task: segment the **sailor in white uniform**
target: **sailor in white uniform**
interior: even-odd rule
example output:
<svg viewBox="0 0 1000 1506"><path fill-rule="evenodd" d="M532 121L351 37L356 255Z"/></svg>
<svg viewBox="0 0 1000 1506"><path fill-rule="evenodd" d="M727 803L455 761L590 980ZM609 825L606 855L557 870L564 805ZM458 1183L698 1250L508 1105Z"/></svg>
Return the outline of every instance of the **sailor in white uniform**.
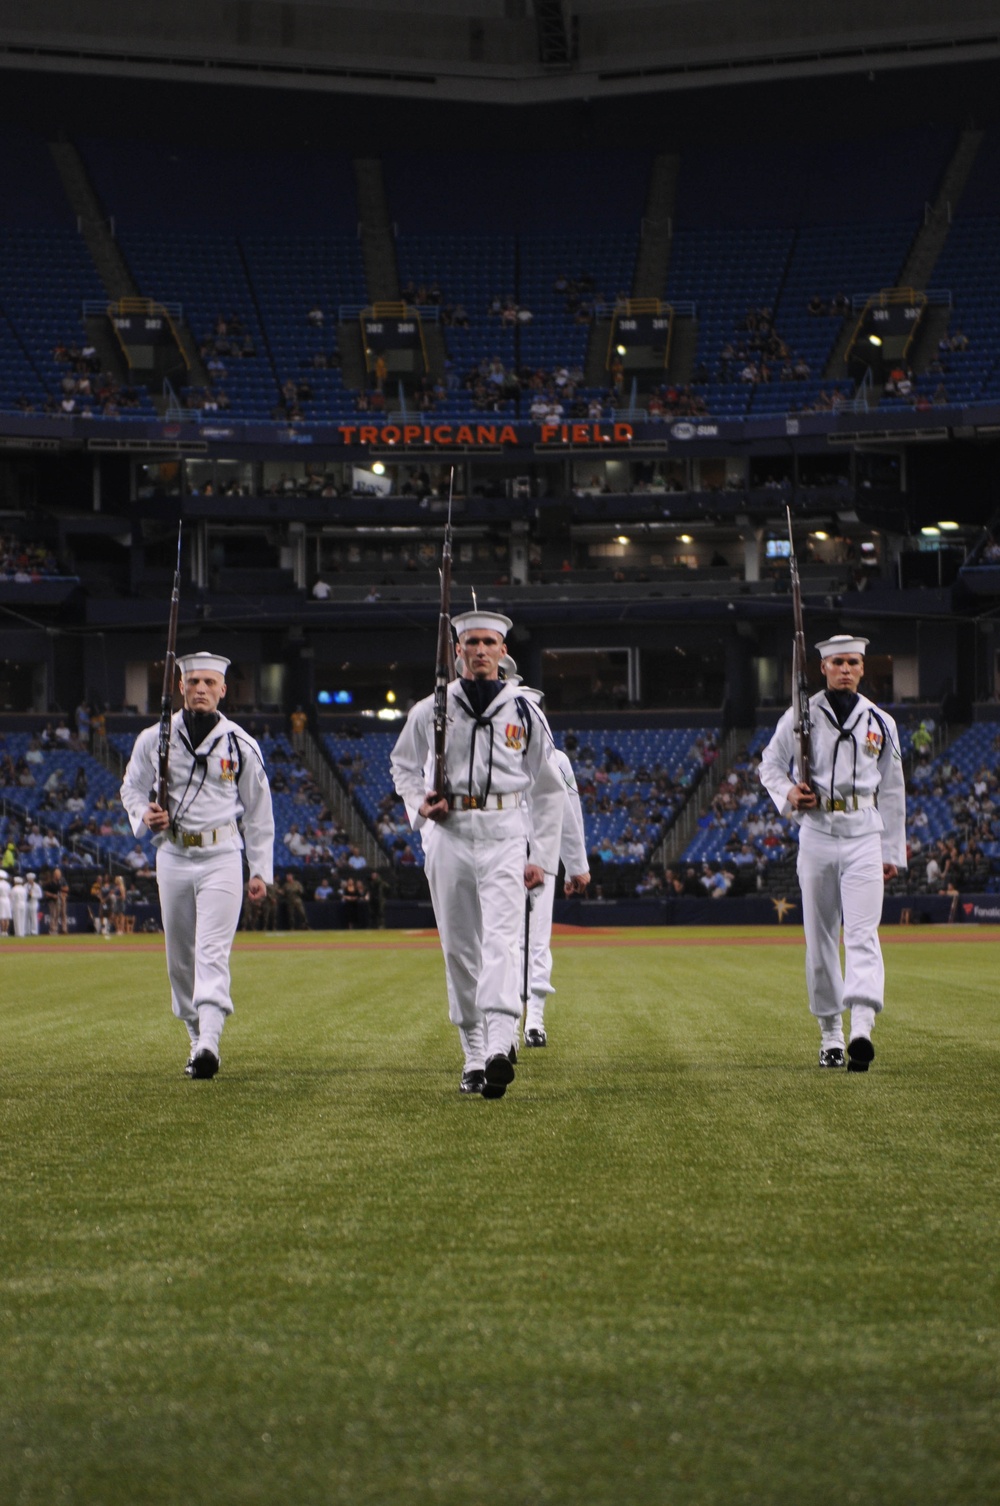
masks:
<svg viewBox="0 0 1000 1506"><path fill-rule="evenodd" d="M27 933L27 922L28 894L23 878L19 875L14 877L11 895L12 923L13 934L18 937L24 937Z"/></svg>
<svg viewBox="0 0 1000 1506"><path fill-rule="evenodd" d="M29 872L26 876L26 888L28 897L27 920L27 934L35 936L39 935L39 910L43 897L43 891L34 872Z"/></svg>
<svg viewBox="0 0 1000 1506"><path fill-rule="evenodd" d="M4 870L0 870L0 936L9 935L12 915L12 901L11 888L7 874Z"/></svg>
<svg viewBox="0 0 1000 1506"><path fill-rule="evenodd" d="M523 940L521 961L522 995L525 1001L524 1044L526 1048L546 1047L545 1006L548 996L556 992L551 982L552 968L551 939L555 884L547 884L527 896L526 904L527 960ZM563 778L565 795L560 840L560 859L565 872L564 889L566 896L585 893L590 881L583 814L573 766L567 754L555 747L551 755ZM520 685L522 695L541 709L544 705L544 693L523 684L514 659L508 655L500 664L505 678Z"/></svg>
<svg viewBox="0 0 1000 1506"><path fill-rule="evenodd" d="M566 789L552 757L552 735L542 712L519 695L517 686L498 677L511 619L499 613L475 610L453 619L465 675L448 685L444 792L433 791L427 772L434 754L433 695L421 700L411 710L391 757L393 780L425 849L425 868L444 955L450 1019L458 1027L465 1063L460 1090L490 1098L501 1098L514 1077L514 1044L521 1007L518 962L526 891L554 883Z"/></svg>
<svg viewBox="0 0 1000 1506"><path fill-rule="evenodd" d="M826 689L810 698L812 759L811 786L803 783L797 768L793 709L784 713L761 759L760 778L780 813L790 814L799 826L798 875L802 892L809 1007L821 1027L820 1067L842 1067L845 1059L841 1011L850 1009L847 1070L867 1071L874 1054L871 1031L884 1002L884 967L878 935L885 883L906 867L905 786L897 730L892 717L858 693L868 639L838 635L817 644ZM843 924L845 971L840 973L840 920Z"/></svg>
<svg viewBox="0 0 1000 1506"><path fill-rule="evenodd" d="M153 835L173 1013L186 1025L191 1044L185 1072L192 1078L212 1078L220 1066L219 1040L224 1023L233 1008L230 992L230 953L243 899L242 851L245 845L250 878L247 892L251 900L262 900L273 877L274 824L269 784L258 744L244 729L219 712L229 659L202 651L178 659L183 708L172 717L169 751L167 807L157 804L159 726L148 727L137 738L120 793L136 837L147 827Z"/></svg>

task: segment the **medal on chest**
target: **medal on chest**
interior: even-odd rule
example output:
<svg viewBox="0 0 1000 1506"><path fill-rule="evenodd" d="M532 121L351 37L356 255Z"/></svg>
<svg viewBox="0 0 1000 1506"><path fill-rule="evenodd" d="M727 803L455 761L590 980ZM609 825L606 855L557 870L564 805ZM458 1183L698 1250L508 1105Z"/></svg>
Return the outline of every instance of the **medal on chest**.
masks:
<svg viewBox="0 0 1000 1506"><path fill-rule="evenodd" d="M505 744L507 748L521 752L526 730L523 725L517 724L506 724L505 729Z"/></svg>
<svg viewBox="0 0 1000 1506"><path fill-rule="evenodd" d="M877 759L881 754L883 746L883 736L880 728L876 722L869 725L864 744L864 752L869 756Z"/></svg>

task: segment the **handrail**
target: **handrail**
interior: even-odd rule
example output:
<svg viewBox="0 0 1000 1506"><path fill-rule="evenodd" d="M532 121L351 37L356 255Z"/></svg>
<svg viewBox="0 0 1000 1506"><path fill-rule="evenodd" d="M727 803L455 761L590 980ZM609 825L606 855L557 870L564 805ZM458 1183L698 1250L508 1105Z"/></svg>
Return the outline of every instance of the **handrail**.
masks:
<svg viewBox="0 0 1000 1506"><path fill-rule="evenodd" d="M852 311L863 310L870 304L883 307L890 302L901 302L922 301L928 305L952 307L953 295L951 288L934 288L923 290L916 290L909 288L881 289L879 293L856 293L850 296L850 304Z"/></svg>
<svg viewBox="0 0 1000 1506"><path fill-rule="evenodd" d="M390 303L382 302L363 304L343 304L338 306L337 317L339 323L351 323L367 314L373 317L397 317L404 318L415 317L426 323L440 323L440 309L438 305L413 305L398 300Z"/></svg>
<svg viewBox="0 0 1000 1506"><path fill-rule="evenodd" d="M154 300L145 298L125 298L109 304L107 299L97 300L91 299L83 300L81 305L84 315L107 315L114 308L123 313L151 313L157 310L163 310L175 319L183 319L184 315L183 305L179 302Z"/></svg>
<svg viewBox="0 0 1000 1506"><path fill-rule="evenodd" d="M149 298L125 297L116 301L101 303L95 300L85 300L83 306L84 316L104 315L109 319L130 372L134 364L128 346L122 338L116 320L120 317L136 314L148 317L164 317L186 370L190 372L192 364L183 345L175 320L183 320L183 306L176 303L161 303Z"/></svg>

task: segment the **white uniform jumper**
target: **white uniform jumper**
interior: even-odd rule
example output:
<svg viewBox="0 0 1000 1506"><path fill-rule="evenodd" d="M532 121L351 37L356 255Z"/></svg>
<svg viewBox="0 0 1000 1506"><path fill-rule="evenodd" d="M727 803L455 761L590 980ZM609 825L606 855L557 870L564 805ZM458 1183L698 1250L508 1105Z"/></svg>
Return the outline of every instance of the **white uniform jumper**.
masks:
<svg viewBox="0 0 1000 1506"><path fill-rule="evenodd" d="M173 1013L185 1023L194 1049L207 1047L218 1055L218 1039L225 1017L232 1012L229 957L243 899L242 845L237 823L241 817L250 872L272 884L274 825L269 786L258 743L239 726L222 715L196 748L190 744L181 711L172 717L168 772L168 805L172 826L153 837ZM145 729L137 738L120 793L136 837L144 830L143 816L158 782L158 726Z"/></svg>
<svg viewBox="0 0 1000 1506"><path fill-rule="evenodd" d="M809 1007L820 1023L823 1046L844 1046L840 1012L851 1008L851 1038L870 1036L872 1024L884 1003L884 969L878 934L884 896L883 863L906 868L905 787L897 730L893 719L860 694L841 727L824 690L810 698L812 739L812 784L820 801L816 810L794 812L786 802L787 789L800 778L796 767L790 774L796 755L792 708L785 712L761 758L760 779L779 811L798 822L800 830L797 870L802 893ZM840 918L843 922L845 973L840 972Z"/></svg>
<svg viewBox="0 0 1000 1506"><path fill-rule="evenodd" d="M509 1051L521 1012L519 962L525 900L524 873L530 840L531 861L544 870L548 888L556 875L565 787L551 756L552 734L541 711L521 697L515 685L505 682L480 716L472 706L460 680L449 684L446 744L446 774L452 809L444 822L432 822L418 814L429 790L426 771L433 756L433 696L416 703L390 757L395 788L406 804L413 828L420 831L433 906L444 955L450 1019L459 1028L467 1070L482 1069L489 1056Z"/></svg>
<svg viewBox="0 0 1000 1506"><path fill-rule="evenodd" d="M551 940L555 884L548 884L532 895L529 928L528 989L524 1029L544 1032L544 1010L547 996L555 992L551 982L552 963ZM567 876L585 874L589 868L582 810L573 766L568 756L561 749L553 749L552 757L563 777L564 795L559 855ZM523 977L523 948L522 944L522 981Z"/></svg>

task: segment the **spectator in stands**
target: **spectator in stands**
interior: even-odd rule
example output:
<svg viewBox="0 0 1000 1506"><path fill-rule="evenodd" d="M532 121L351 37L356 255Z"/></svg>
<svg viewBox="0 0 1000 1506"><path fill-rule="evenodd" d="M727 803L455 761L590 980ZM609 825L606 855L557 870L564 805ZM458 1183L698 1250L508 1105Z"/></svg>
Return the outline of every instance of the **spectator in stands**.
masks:
<svg viewBox="0 0 1000 1506"><path fill-rule="evenodd" d="M289 719L291 739L294 748L301 749L304 745L305 735L308 724L308 716L300 703L291 714Z"/></svg>
<svg viewBox="0 0 1000 1506"><path fill-rule="evenodd" d="M324 312L318 301L313 303L308 312L307 317L309 324L315 328L323 329L325 318Z"/></svg>
<svg viewBox="0 0 1000 1506"><path fill-rule="evenodd" d="M151 875L147 858L140 844L136 842L130 852L125 856L124 861L134 875L147 877Z"/></svg>
<svg viewBox="0 0 1000 1506"><path fill-rule="evenodd" d="M726 896L729 892L731 881L729 875L719 867L715 869L706 862L703 867L702 882L703 889L709 898L716 900Z"/></svg>

